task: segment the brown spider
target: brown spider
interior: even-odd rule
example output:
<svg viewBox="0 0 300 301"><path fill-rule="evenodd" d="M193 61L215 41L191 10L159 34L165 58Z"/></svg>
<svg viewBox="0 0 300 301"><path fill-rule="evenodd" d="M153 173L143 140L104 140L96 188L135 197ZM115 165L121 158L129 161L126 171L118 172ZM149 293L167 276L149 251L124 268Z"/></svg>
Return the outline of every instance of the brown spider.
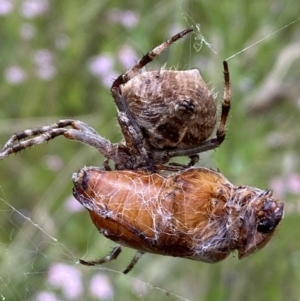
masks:
<svg viewBox="0 0 300 301"><path fill-rule="evenodd" d="M215 100L212 93L202 79L198 70L175 71L167 70L140 72L142 68L173 43L194 30L190 28L175 35L143 56L134 66L116 79L112 84L111 92L118 109L117 117L125 141L117 144L113 144L99 135L95 130L81 121L68 119L59 121L49 126L26 130L15 134L9 139L0 153L0 159L29 147L55 138L62 135L69 139L75 140L93 146L106 157L105 167L109 170L108 161L112 160L115 164L115 169L121 170L125 169L129 170L144 169L155 171L157 166L167 163L172 157L187 156L191 158L191 165L198 160L198 153L216 148L224 141L226 121L230 107L231 95L229 73L227 62L223 61L225 82L224 99L222 105L221 118L215 137L209 139L217 125L217 113Z"/></svg>

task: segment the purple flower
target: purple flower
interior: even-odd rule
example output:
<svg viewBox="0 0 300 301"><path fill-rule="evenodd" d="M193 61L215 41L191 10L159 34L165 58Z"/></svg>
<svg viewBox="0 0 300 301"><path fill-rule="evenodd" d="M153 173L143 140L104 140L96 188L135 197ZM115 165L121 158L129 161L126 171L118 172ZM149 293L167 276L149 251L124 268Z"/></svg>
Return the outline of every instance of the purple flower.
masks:
<svg viewBox="0 0 300 301"><path fill-rule="evenodd" d="M90 58L88 62L88 68L91 74L97 77L102 81L103 85L107 87L111 87L112 82L118 75L114 70L114 62L112 58L109 54L103 54L105 55L101 55Z"/></svg>
<svg viewBox="0 0 300 301"><path fill-rule="evenodd" d="M38 293L35 298L35 301L59 301L61 300L57 298L54 293L47 292L43 291L42 291Z"/></svg>
<svg viewBox="0 0 300 301"><path fill-rule="evenodd" d="M131 48L127 46L122 46L118 53L119 60L125 68L126 69L128 69L132 67L136 62L138 58L135 51Z"/></svg>
<svg viewBox="0 0 300 301"><path fill-rule="evenodd" d="M16 65L12 66L11 66L5 70L5 75L7 82L11 84L16 85L23 83L25 81L27 76L25 71L20 67Z"/></svg>
<svg viewBox="0 0 300 301"><path fill-rule="evenodd" d="M53 55L51 51L47 49L41 49L36 51L33 57L34 62L39 66L52 64L53 60Z"/></svg>
<svg viewBox="0 0 300 301"><path fill-rule="evenodd" d="M295 194L299 194L300 196L300 175L296 174L291 174L288 178L288 182L287 184L289 191Z"/></svg>
<svg viewBox="0 0 300 301"><path fill-rule="evenodd" d="M3 15L8 15L13 9L13 5L11 1L9 0L0 0L0 15L5 16Z"/></svg>
<svg viewBox="0 0 300 301"><path fill-rule="evenodd" d="M50 65L45 65L47 66L40 66L40 67L36 69L36 73L39 78L45 80L51 80L56 74L56 69L55 67Z"/></svg>
<svg viewBox="0 0 300 301"><path fill-rule="evenodd" d="M56 263L49 268L48 275L48 280L49 284L56 288L60 288L63 294L66 298L71 300L74 299L78 299L82 296L83 290L82 279L82 275L80 271L76 268L74 266L62 263Z"/></svg>
<svg viewBox="0 0 300 301"><path fill-rule="evenodd" d="M113 288L107 276L99 273L94 276L91 280L89 289L92 296L101 300L106 299L111 299L114 297L114 293Z"/></svg>
<svg viewBox="0 0 300 301"><path fill-rule="evenodd" d="M270 185L273 191L275 196L281 199L285 197L286 193L291 193L300 195L300 175L298 174L293 173L283 178L281 177L277 177L272 179L270 183Z"/></svg>
<svg viewBox="0 0 300 301"><path fill-rule="evenodd" d="M35 52L33 59L37 67L36 70L36 75L37 73L38 77L44 80L51 80L56 74L56 68L53 64L53 55L51 51L46 49L42 49Z"/></svg>
<svg viewBox="0 0 300 301"><path fill-rule="evenodd" d="M30 19L44 14L48 11L49 7L49 2L46 0L25 0L22 4L21 8L21 12L20 12L23 17Z"/></svg>
<svg viewBox="0 0 300 301"><path fill-rule="evenodd" d="M91 73L92 74L98 77L104 77L108 74L113 70L114 64L112 57L108 54L104 54L102 55L97 56L90 58L90 59L88 63L88 68Z"/></svg>
<svg viewBox="0 0 300 301"><path fill-rule="evenodd" d="M130 10L125 10L115 9L111 9L108 14L108 18L111 23L117 23L121 24L126 28L131 28L135 26L138 22L138 15L134 12Z"/></svg>

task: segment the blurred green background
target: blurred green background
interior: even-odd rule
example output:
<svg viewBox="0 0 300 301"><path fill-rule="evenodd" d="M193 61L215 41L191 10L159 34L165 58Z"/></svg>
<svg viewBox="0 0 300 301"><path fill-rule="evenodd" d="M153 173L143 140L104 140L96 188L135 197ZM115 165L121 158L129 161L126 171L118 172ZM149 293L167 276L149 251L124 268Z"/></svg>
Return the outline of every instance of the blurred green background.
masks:
<svg viewBox="0 0 300 301"><path fill-rule="evenodd" d="M0 297L4 300L160 300L300 300L300 170L299 161L300 139L299 131L300 109L300 22L296 22L270 38L229 60L233 97L226 142L218 149L203 155L200 165L217 168L233 183L273 189L275 194L285 202L285 218L272 241L258 253L240 261L235 254L223 262L213 265L181 259L146 254L128 276L121 273L135 252L127 248L116 261L101 267L91 268L77 264L78 258L93 259L106 255L115 244L98 234L88 215L71 196L71 174L85 165L102 165L103 157L90 147L60 138L7 158L0 163ZM222 60L276 31L299 17L299 0L278 1L144 1L66 0L62 1L38 0L0 0L0 63L1 67L0 88L0 145L2 146L13 133L20 130L50 124L62 118L76 118L94 127L100 134L114 142L120 141L121 137L115 116L116 111L109 89L112 79L132 65L143 54L175 33L191 25L200 24L202 33L218 54L203 45L200 52L195 50L192 36L178 42L154 61L149 68L158 68L162 65L184 69L198 67L203 77L218 94L218 102L222 100L223 87Z"/></svg>

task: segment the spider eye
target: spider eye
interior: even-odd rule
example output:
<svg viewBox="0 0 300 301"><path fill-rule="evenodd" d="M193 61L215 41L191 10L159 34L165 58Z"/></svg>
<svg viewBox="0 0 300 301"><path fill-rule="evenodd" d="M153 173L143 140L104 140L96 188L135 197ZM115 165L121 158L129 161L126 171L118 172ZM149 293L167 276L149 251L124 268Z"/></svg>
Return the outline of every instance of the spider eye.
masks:
<svg viewBox="0 0 300 301"><path fill-rule="evenodd" d="M264 220L260 222L257 227L257 231L263 233L268 233L272 232L276 225L276 223L272 221L266 220Z"/></svg>

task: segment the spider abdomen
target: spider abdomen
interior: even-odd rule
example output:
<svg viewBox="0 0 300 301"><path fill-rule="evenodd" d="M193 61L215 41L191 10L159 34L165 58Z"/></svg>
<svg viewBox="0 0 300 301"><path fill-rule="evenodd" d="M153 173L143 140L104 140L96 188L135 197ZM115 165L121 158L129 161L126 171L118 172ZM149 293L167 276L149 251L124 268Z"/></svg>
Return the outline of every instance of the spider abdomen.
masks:
<svg viewBox="0 0 300 301"><path fill-rule="evenodd" d="M160 149L176 148L177 149L187 149L196 147L210 137L216 127L217 117L216 103L213 94L202 79L198 69L184 71L162 70L152 71L140 73L131 79L121 87L122 93L132 115L144 134L146 143L152 147Z"/></svg>

